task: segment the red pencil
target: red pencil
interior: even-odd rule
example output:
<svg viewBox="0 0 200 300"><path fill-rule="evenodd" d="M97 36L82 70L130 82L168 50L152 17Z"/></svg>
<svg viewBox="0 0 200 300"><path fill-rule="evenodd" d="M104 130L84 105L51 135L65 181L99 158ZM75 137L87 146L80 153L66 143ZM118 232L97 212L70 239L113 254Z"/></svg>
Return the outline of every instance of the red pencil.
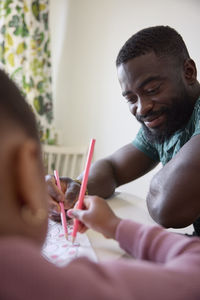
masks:
<svg viewBox="0 0 200 300"><path fill-rule="evenodd" d="M88 178L89 172L90 167L93 154L95 142L95 139L92 139L90 143L90 145L87 158L86 163L84 174L81 186L79 196L77 205L77 209L82 209L83 202L86 190ZM72 243L74 243L76 236L78 228L78 223L79 223L77 219L74 220L74 225L72 235Z"/></svg>
<svg viewBox="0 0 200 300"><path fill-rule="evenodd" d="M65 238L68 239L68 233L67 226L66 215L63 202L60 201L59 203L61 210L61 220L63 229L65 233ZM61 190L61 186L59 177L58 172L57 170L54 170L54 176L56 180L56 183L59 189Z"/></svg>

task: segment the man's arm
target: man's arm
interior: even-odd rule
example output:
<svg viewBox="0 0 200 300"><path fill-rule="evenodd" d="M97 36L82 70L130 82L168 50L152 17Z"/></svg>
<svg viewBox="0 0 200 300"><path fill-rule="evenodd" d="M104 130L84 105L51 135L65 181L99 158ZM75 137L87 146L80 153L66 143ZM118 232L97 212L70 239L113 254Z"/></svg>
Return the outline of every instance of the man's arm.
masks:
<svg viewBox="0 0 200 300"><path fill-rule="evenodd" d="M90 195L97 195L106 198L110 197L114 192L116 187L131 181L143 175L155 167L157 163L150 158L130 143L120 149L107 158L99 160L91 166L89 175L87 188ZM80 188L79 184L70 178L66 177L60 177L62 192L56 185L55 179L53 176L47 175L46 180L49 197L50 216L55 220L60 220L60 214L58 202L63 200L65 209L73 207L78 198ZM82 174L77 178L82 181Z"/></svg>
<svg viewBox="0 0 200 300"><path fill-rule="evenodd" d="M91 168L88 181L88 190L90 195L97 195L106 198L112 195L116 187L129 182L140 177L148 172L158 164L153 161L147 156L130 143L121 148L115 152L110 156L104 159L99 160L92 165ZM78 179L82 180L82 175Z"/></svg>
<svg viewBox="0 0 200 300"><path fill-rule="evenodd" d="M180 150L152 179L149 192L147 196L147 203L149 211L153 219L160 224L166 227L173 227L175 228L188 226L196 220L200 215L200 134L191 138Z"/></svg>

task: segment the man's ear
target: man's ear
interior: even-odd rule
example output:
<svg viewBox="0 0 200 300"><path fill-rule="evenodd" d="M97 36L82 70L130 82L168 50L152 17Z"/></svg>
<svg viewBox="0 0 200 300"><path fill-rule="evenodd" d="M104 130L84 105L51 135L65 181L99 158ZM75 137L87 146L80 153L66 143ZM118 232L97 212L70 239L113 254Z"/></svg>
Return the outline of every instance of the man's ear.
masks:
<svg viewBox="0 0 200 300"><path fill-rule="evenodd" d="M189 85L193 85L196 81L197 76L197 72L195 62L191 59L187 59L184 63L184 77L187 82Z"/></svg>
<svg viewBox="0 0 200 300"><path fill-rule="evenodd" d="M15 185L17 192L19 202L21 206L25 206L30 209L33 214L37 212L40 208L46 208L45 197L45 185L42 167L40 160L40 149L38 143L32 139L27 139L19 146L17 154L15 169L16 170L15 177Z"/></svg>

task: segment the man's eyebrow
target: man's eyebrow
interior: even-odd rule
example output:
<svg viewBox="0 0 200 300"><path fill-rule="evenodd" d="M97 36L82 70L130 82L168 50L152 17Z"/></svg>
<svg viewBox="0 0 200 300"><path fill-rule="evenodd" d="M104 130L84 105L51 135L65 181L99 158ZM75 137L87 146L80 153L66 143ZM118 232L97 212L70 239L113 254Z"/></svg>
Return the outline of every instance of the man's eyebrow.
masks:
<svg viewBox="0 0 200 300"><path fill-rule="evenodd" d="M142 82L139 86L138 88L142 88L147 84L153 81L161 81L163 78L160 76L152 76L150 77L149 77Z"/></svg>
<svg viewBox="0 0 200 300"><path fill-rule="evenodd" d="M138 88L140 89L142 88L147 84L154 81L159 81L163 80L163 77L159 76L153 76L146 78L139 86ZM128 94L132 94L132 92L128 90L129 91L126 91L122 92L122 96L124 97L130 95Z"/></svg>

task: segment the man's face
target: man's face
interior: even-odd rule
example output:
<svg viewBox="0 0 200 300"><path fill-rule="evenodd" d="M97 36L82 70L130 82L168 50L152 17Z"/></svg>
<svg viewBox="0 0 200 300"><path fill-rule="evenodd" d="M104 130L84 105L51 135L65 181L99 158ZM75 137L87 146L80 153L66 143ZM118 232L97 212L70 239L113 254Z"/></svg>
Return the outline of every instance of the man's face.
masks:
<svg viewBox="0 0 200 300"><path fill-rule="evenodd" d="M152 52L133 59L124 64L121 64L118 68L118 77L122 90L122 94L127 101L131 112L142 125L148 139L153 142L155 141L162 142L165 138L169 138L172 134L183 126L188 120L192 112L194 104L193 104L187 88L187 84L185 80L182 68L173 61L168 58L159 58Z"/></svg>

